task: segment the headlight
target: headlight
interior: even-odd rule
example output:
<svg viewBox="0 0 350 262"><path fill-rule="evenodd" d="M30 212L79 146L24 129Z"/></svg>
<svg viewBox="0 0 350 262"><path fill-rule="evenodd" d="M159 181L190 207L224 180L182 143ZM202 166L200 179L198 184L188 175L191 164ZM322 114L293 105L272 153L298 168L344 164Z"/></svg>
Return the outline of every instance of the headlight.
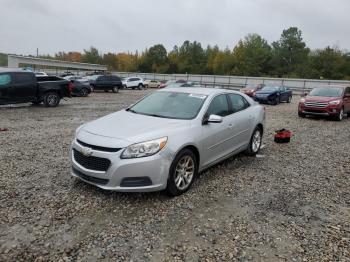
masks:
<svg viewBox="0 0 350 262"><path fill-rule="evenodd" d="M164 148L167 142L167 137L163 137L163 138L158 139L140 143L135 144L131 145L124 149L123 153L121 154L121 158L123 159L136 158L144 157L153 155L157 153L163 148Z"/></svg>
<svg viewBox="0 0 350 262"><path fill-rule="evenodd" d="M305 98L301 98L300 101L300 103L305 103Z"/></svg>
<svg viewBox="0 0 350 262"><path fill-rule="evenodd" d="M341 102L341 100L333 100L335 101L330 101L329 104L332 105L339 105Z"/></svg>

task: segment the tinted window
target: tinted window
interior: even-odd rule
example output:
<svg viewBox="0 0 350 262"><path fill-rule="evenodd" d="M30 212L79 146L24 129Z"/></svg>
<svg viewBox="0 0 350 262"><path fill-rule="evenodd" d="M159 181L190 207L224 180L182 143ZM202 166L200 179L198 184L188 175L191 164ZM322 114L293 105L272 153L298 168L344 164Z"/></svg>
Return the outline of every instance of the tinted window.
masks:
<svg viewBox="0 0 350 262"><path fill-rule="evenodd" d="M40 82L45 81L54 81L63 80L62 78L55 76L39 76L35 78L38 79L36 80Z"/></svg>
<svg viewBox="0 0 350 262"><path fill-rule="evenodd" d="M284 92L286 89L285 87L280 87L280 91Z"/></svg>
<svg viewBox="0 0 350 262"><path fill-rule="evenodd" d="M15 75L14 82L17 84L24 84L33 83L34 81L34 76L33 74L23 73L16 73Z"/></svg>
<svg viewBox="0 0 350 262"><path fill-rule="evenodd" d="M225 116L229 114L229 108L227 100L226 95L217 95L212 101L207 111L207 114L210 116L212 114L220 116Z"/></svg>
<svg viewBox="0 0 350 262"><path fill-rule="evenodd" d="M229 98L232 106L232 109L233 113L244 110L245 109L251 105L246 101L246 99L240 95L234 94L229 94Z"/></svg>
<svg viewBox="0 0 350 262"><path fill-rule="evenodd" d="M1 74L0 77L0 87L3 86L8 85L11 81L11 76L8 74Z"/></svg>
<svg viewBox="0 0 350 262"><path fill-rule="evenodd" d="M117 76L112 76L112 80L115 81L120 81L120 78Z"/></svg>

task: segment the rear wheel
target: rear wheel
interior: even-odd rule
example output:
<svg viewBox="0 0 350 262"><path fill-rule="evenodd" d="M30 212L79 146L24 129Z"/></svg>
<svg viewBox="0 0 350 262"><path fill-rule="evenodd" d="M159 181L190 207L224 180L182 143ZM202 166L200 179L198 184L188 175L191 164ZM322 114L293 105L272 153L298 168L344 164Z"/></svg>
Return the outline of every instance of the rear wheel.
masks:
<svg viewBox="0 0 350 262"><path fill-rule="evenodd" d="M143 85L141 84L139 84L138 87L139 90L142 90L143 89Z"/></svg>
<svg viewBox="0 0 350 262"><path fill-rule="evenodd" d="M57 107L59 105L60 101L60 96L55 92L49 92L44 95L44 105L47 107Z"/></svg>
<svg viewBox="0 0 350 262"><path fill-rule="evenodd" d="M260 149L262 142L262 130L258 127L257 126L253 133L251 138L250 141L249 145L245 153L250 156L255 156L258 152Z"/></svg>
<svg viewBox="0 0 350 262"><path fill-rule="evenodd" d="M114 92L112 93L118 93L119 92L119 88L117 87L113 87L112 91Z"/></svg>
<svg viewBox="0 0 350 262"><path fill-rule="evenodd" d="M168 181L167 182L167 186L166 190L169 195L173 196L177 196L182 194L186 192L191 186L198 172L198 168L197 159L194 153L189 149L184 149L179 152L173 161L170 168Z"/></svg>
<svg viewBox="0 0 350 262"><path fill-rule="evenodd" d="M291 103L292 99L292 96L289 96L287 102L287 103Z"/></svg>

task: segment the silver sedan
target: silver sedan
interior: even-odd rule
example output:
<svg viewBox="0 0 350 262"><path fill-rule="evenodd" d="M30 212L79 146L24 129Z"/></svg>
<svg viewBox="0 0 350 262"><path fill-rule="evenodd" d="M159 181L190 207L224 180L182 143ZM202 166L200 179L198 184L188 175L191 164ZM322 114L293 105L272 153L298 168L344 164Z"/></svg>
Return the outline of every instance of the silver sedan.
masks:
<svg viewBox="0 0 350 262"><path fill-rule="evenodd" d="M249 155L256 155L260 149L264 127L265 112L264 108L242 93L228 90L205 88L169 88L152 93L128 108L106 116L78 127L71 149L72 175L86 182L107 190L130 192L143 192L165 190L172 195L180 195L189 189L199 172L235 154L244 151Z"/></svg>

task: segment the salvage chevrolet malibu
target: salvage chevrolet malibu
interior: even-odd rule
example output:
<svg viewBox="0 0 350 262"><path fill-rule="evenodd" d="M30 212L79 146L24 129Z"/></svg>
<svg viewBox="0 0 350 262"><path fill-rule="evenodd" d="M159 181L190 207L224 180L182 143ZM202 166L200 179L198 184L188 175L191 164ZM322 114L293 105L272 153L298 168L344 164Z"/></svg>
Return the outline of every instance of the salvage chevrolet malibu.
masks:
<svg viewBox="0 0 350 262"><path fill-rule="evenodd" d="M83 125L77 129L71 150L72 170L72 175L86 182L107 190L138 192L165 190L171 195L179 195L188 190L199 172L235 154L244 151L249 155L256 155L260 148L262 139L265 115L265 109L247 96L238 92L227 90L204 88L169 88L158 91L147 96L129 108L111 114Z"/></svg>

